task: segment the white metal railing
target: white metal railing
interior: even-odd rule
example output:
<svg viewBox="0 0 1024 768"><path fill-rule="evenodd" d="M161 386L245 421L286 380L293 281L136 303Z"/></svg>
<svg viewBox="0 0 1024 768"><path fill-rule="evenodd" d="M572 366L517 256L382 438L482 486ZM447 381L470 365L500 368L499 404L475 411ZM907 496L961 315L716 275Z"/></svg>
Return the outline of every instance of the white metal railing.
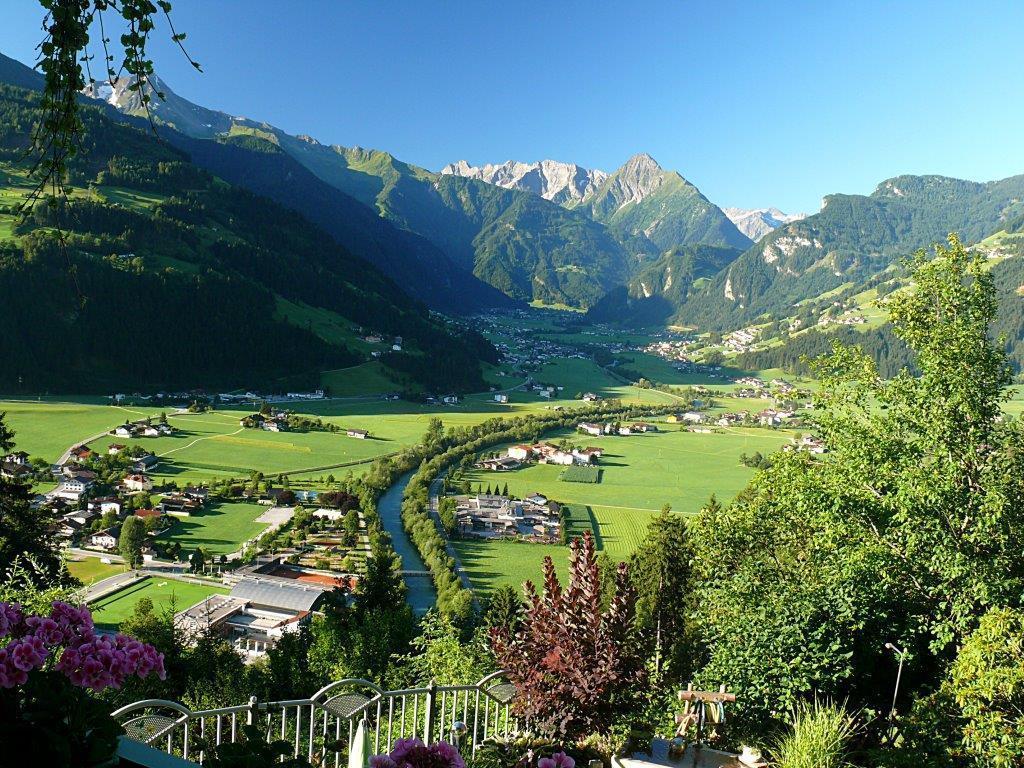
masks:
<svg viewBox="0 0 1024 768"><path fill-rule="evenodd" d="M332 754L335 767L346 760L359 722L365 719L373 753L387 752L399 738L420 737L424 742L449 741L468 754L486 739L506 739L519 729L509 706L515 689L499 671L474 684L438 686L432 683L424 687L386 692L367 680L347 679L329 684L307 699L261 702L253 696L247 704L194 711L177 702L153 699L136 702L111 713L124 727L129 738L200 763L204 760L202 746L237 742L242 724L261 725L268 741L284 738L293 744L294 757L305 756L311 763L316 756L319 765L328 765Z"/></svg>

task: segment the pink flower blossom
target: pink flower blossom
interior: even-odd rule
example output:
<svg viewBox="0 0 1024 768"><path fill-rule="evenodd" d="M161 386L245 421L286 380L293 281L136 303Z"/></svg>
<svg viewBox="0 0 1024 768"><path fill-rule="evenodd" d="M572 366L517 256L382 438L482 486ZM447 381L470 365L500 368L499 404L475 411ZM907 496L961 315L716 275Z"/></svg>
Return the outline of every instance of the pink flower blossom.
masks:
<svg viewBox="0 0 1024 768"><path fill-rule="evenodd" d="M575 760L563 752L558 752L549 757L542 758L538 760L538 768L574 768L575 764Z"/></svg>
<svg viewBox="0 0 1024 768"><path fill-rule="evenodd" d="M399 739L395 744L390 754L383 754L372 757L370 761L371 768L441 768L445 766L449 768L465 768L465 764L457 749L452 745L442 742L427 747L419 738Z"/></svg>
<svg viewBox="0 0 1024 768"><path fill-rule="evenodd" d="M7 646L10 656L10 661L17 669L27 672L42 666L48 655L48 651L40 638L33 636L14 641Z"/></svg>
<svg viewBox="0 0 1024 768"><path fill-rule="evenodd" d="M0 602L0 638L13 634L23 620L23 615L20 604L14 603Z"/></svg>
<svg viewBox="0 0 1024 768"><path fill-rule="evenodd" d="M96 635L91 615L87 609L74 607L62 602L54 602L50 617L32 616L25 618L19 606L0 602L0 636L10 635L13 639L4 647L0 648L0 688L10 688L26 683L29 672L43 667L51 657L57 660L52 668L64 674L74 685L100 691L110 687L120 687L129 676L143 678L152 673L165 680L164 657L153 647L123 635L111 636Z"/></svg>

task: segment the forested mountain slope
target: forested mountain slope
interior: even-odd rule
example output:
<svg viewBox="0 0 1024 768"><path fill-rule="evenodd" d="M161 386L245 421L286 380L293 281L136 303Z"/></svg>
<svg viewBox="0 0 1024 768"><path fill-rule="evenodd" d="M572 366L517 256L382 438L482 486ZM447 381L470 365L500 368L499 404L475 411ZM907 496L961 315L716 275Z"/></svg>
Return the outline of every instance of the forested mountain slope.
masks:
<svg viewBox="0 0 1024 768"><path fill-rule="evenodd" d="M281 148L272 134L240 126L255 124L226 114L196 105L179 96L158 79L153 83L165 96L162 100L153 94L152 110L160 137L187 152L194 163L235 184L265 196L298 211L331 234L345 248L367 260L402 286L412 296L440 311L460 313L511 305L507 297L472 276L471 272L454 264L441 250L426 239L383 220L374 211L337 188L320 180ZM138 92L127 89L128 79L121 79L113 88L105 82L87 89L87 94L106 102L110 117L130 120L143 130L151 129ZM35 89L41 88L41 76L26 66L0 54L0 81Z"/></svg>
<svg viewBox="0 0 1024 768"><path fill-rule="evenodd" d="M696 290L740 255L741 251L732 248L703 245L678 246L667 251L654 261L639 270L629 283L610 292L588 312L588 318L598 322L620 323L637 326L660 326L669 323L678 310Z"/></svg>
<svg viewBox="0 0 1024 768"><path fill-rule="evenodd" d="M787 315L797 301L821 294L851 280L862 280L921 247L943 239L950 232L958 232L966 242L975 242L1024 212L1024 175L983 184L938 176L899 176L881 183L870 196L837 194L828 197L820 213L775 229L724 270L697 296L680 308L679 318L711 327L734 327L766 313L779 317Z"/></svg>
<svg viewBox="0 0 1024 768"><path fill-rule="evenodd" d="M412 351L383 357L386 364L429 387L480 387L479 357L493 357L493 350L479 339L460 336L401 291L400 287L294 211L218 179L149 132L112 121L95 108L85 108L82 149L71 164L72 195L66 203L40 201L26 220L19 222L14 211L31 189L25 170L29 133L36 118L36 92L0 85L0 324L0 385L8 390L107 391L111 388L167 388L244 385L266 387L285 382L315 383L319 371L363 360L342 338L320 338L281 308L306 305L330 312L353 340L362 331L402 336ZM66 247L61 247L56 228L65 232Z"/></svg>
<svg viewBox="0 0 1024 768"><path fill-rule="evenodd" d="M200 107L180 97L161 83L166 100L154 99L151 106L156 122L187 134L191 141L169 133L168 140L183 148L216 173L298 209L349 243L361 236L370 241L357 243L380 268L416 295L446 311L509 304L480 283L487 283L513 299L589 306L625 278L631 265L624 247L598 223L530 193L504 189L480 181L436 174L401 161L386 152L324 145L307 136L293 136L271 125ZM113 89L96 90L93 94L131 116L143 113L137 95L119 84ZM362 216L332 199L325 187L334 188L333 196L358 201L376 211L384 222L376 226L380 233ZM273 159L224 154L211 145L226 143L248 150L279 148L284 156ZM308 173L284 169L287 160L297 161ZM310 183L310 175L322 184Z"/></svg>

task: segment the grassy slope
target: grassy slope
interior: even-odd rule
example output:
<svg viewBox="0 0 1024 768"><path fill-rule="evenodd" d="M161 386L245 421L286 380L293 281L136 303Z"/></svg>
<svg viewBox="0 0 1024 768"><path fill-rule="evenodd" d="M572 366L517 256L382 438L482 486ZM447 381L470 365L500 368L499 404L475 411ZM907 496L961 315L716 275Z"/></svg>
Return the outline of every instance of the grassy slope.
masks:
<svg viewBox="0 0 1024 768"><path fill-rule="evenodd" d="M0 401L0 412L6 412L5 421L15 432L15 442L17 449L26 451L33 456L40 456L50 462L56 461L65 450L75 443L116 426L126 419L136 419L156 412L146 408L123 408L86 402L18 401Z"/></svg>

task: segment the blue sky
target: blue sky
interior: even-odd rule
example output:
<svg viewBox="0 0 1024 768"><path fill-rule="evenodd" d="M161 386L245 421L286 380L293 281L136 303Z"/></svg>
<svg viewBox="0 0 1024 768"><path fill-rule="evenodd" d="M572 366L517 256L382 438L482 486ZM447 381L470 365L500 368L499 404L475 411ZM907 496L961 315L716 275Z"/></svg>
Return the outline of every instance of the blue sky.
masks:
<svg viewBox="0 0 1024 768"><path fill-rule="evenodd" d="M984 181L1024 172L1024 80L1024 2L770 2L740 1L649 3L573 2L336 2L305 0L174 0L175 21L206 73L197 75L167 41L164 28L152 47L159 74L180 94L201 104L272 123L290 132L310 134L324 142L380 148L432 170L459 158L475 163L555 158L611 171L636 152L647 151L665 167L680 171L720 206L777 206L787 211L817 209L824 193L869 193L880 180L902 173L940 173ZM0 51L28 63L39 37L40 6L30 0L5 0Z"/></svg>

